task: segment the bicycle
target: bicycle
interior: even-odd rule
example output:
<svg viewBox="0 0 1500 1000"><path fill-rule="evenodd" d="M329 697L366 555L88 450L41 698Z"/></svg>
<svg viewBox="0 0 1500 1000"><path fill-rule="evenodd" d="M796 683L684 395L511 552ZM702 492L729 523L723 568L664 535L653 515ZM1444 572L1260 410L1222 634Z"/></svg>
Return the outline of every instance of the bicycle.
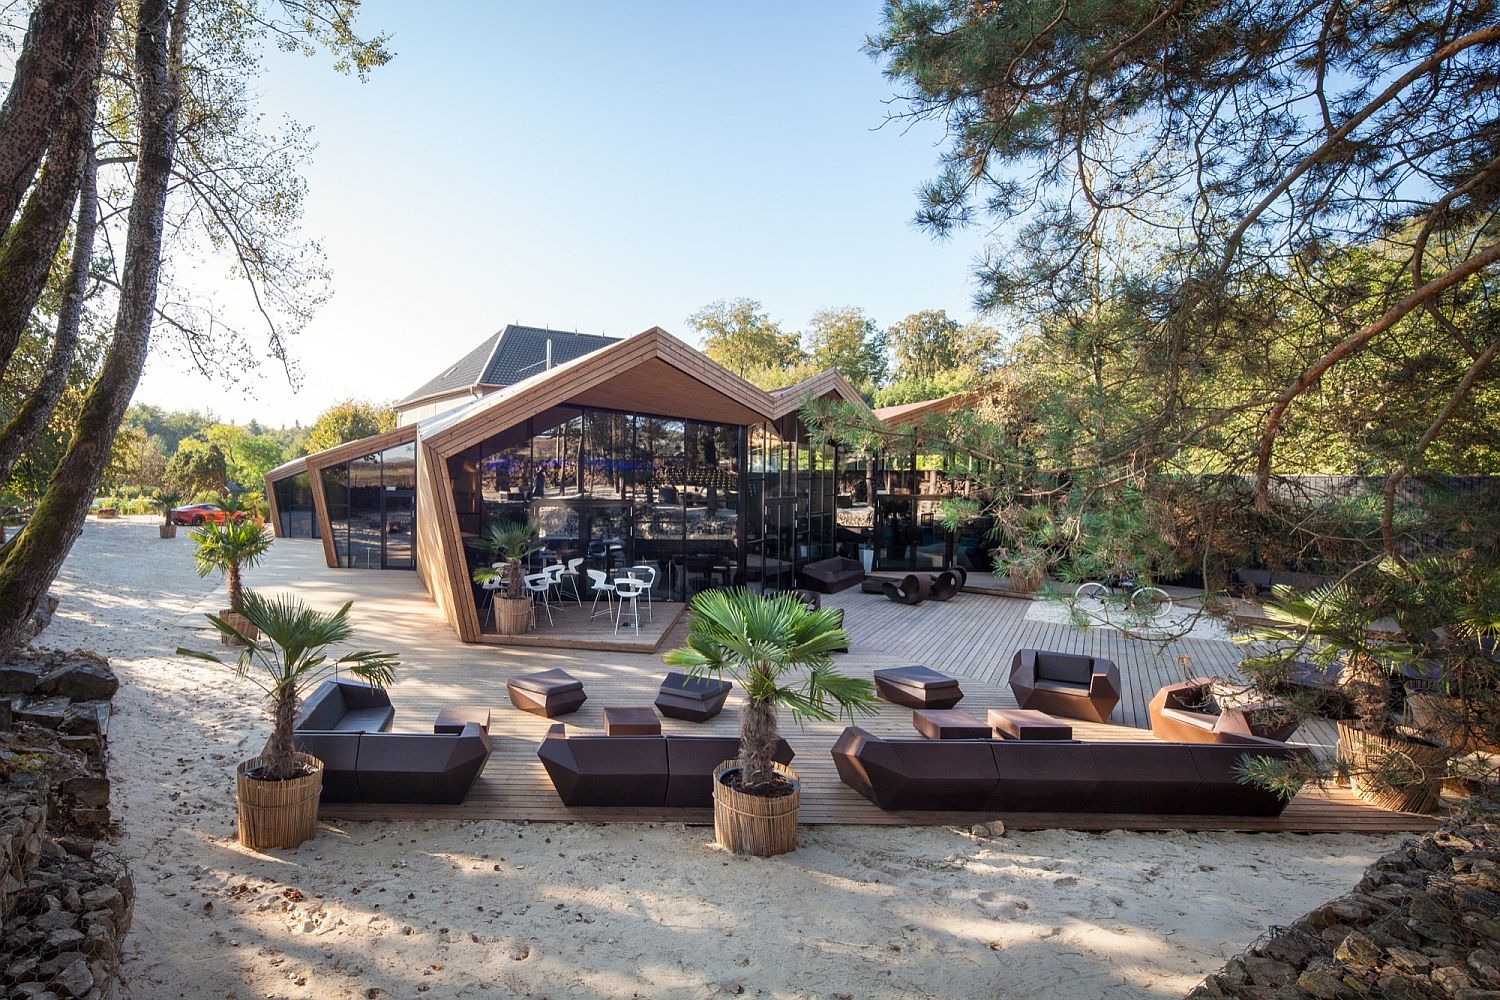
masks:
<svg viewBox="0 0 1500 1000"><path fill-rule="evenodd" d="M1115 582L1099 581L1086 581L1075 590L1074 596L1075 604L1087 612L1097 612L1104 620L1108 620L1107 608L1122 603L1128 612L1142 616L1145 620L1154 621L1172 611L1175 605L1170 596L1160 588L1150 585L1135 587L1132 580L1121 579ZM1124 595L1123 603L1117 599Z"/></svg>

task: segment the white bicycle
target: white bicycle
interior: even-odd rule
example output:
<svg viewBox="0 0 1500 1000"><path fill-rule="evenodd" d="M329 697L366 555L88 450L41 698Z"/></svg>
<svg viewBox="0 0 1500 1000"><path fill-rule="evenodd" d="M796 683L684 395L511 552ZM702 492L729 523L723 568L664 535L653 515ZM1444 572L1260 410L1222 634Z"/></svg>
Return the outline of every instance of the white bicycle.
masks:
<svg viewBox="0 0 1500 1000"><path fill-rule="evenodd" d="M1075 604L1086 613L1096 614L1107 621L1109 607L1122 607L1131 614L1140 616L1147 621L1154 621L1170 613L1176 607L1169 595L1158 587L1148 585L1132 588L1132 581L1113 583L1098 581L1087 581L1076 588L1074 596Z"/></svg>

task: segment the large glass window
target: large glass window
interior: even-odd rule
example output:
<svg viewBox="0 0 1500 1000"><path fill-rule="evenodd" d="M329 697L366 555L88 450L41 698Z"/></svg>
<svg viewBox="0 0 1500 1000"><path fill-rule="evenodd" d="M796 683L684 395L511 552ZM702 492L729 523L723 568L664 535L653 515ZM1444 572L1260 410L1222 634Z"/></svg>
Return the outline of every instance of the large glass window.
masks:
<svg viewBox="0 0 1500 1000"><path fill-rule="evenodd" d="M296 538L319 538L319 529L309 474L303 472L272 483L277 509L280 532L283 537Z"/></svg>
<svg viewBox="0 0 1500 1000"><path fill-rule="evenodd" d="M370 569L415 569L415 443L408 443L323 469L322 475L337 563L340 567Z"/></svg>

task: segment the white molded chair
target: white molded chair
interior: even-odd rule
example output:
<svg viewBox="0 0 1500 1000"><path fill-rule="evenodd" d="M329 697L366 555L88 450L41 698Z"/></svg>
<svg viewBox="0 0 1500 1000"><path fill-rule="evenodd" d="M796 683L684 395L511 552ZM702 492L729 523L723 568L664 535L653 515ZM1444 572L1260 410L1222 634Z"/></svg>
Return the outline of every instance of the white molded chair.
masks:
<svg viewBox="0 0 1500 1000"><path fill-rule="evenodd" d="M626 606L628 601L635 633L639 636L639 597L647 591L645 581L632 577L617 577L614 584L619 603L616 613L615 632L617 634L621 623L626 613Z"/></svg>
<svg viewBox="0 0 1500 1000"><path fill-rule="evenodd" d="M578 587L578 580L580 576L579 568L584 561L583 557L576 557L567 562L566 568L562 569L560 574L561 580L559 586L559 603L562 599L561 582L566 582L570 589L576 604L581 608L581 596Z"/></svg>
<svg viewBox="0 0 1500 1000"><path fill-rule="evenodd" d="M555 596L560 611L562 606L562 579L567 567L560 563L553 563L545 566L542 571L548 576L550 592Z"/></svg>
<svg viewBox="0 0 1500 1000"><path fill-rule="evenodd" d="M656 566L648 564L640 564L629 567L630 576L638 578L643 582L643 594L646 604L648 620L654 621L654 616L652 612L652 595L654 586L657 579L658 571Z"/></svg>
<svg viewBox="0 0 1500 1000"><path fill-rule="evenodd" d="M533 626L536 626L536 606L539 601L546 612L549 620L549 626L553 623L550 604L548 595L553 584L551 574L546 571L528 575L523 578L526 589L533 599L531 614Z"/></svg>
<svg viewBox="0 0 1500 1000"><path fill-rule="evenodd" d="M591 620L600 614L597 610L597 603L601 594L605 596L606 604L605 616L613 617L613 600L616 593L616 588L614 584L609 582L604 571L597 569L589 569L585 571L590 579L593 596L593 603L591 607Z"/></svg>
<svg viewBox="0 0 1500 1000"><path fill-rule="evenodd" d="M480 584L481 588L485 593L484 598L484 605L481 609L481 623L486 611L493 611L496 594L504 585L504 576L496 575L495 577Z"/></svg>

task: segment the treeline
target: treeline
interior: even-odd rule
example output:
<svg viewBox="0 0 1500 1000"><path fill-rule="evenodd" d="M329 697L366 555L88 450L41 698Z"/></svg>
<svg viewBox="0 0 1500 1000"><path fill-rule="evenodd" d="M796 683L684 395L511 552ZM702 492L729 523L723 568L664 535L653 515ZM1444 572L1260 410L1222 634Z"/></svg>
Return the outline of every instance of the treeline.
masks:
<svg viewBox="0 0 1500 1000"><path fill-rule="evenodd" d="M704 352L718 363L765 389L775 389L796 383L830 367L838 370L876 407L936 398L976 387L1002 365L1002 338L999 330L978 322L960 323L940 309L918 311L884 328L860 307L826 308L813 314L802 331L785 329L780 321L771 318L760 302L748 297L715 301L688 318L688 324L699 334Z"/></svg>
<svg viewBox="0 0 1500 1000"><path fill-rule="evenodd" d="M253 503L262 491L265 474L284 462L349 441L385 431L395 426L395 410L388 405L350 399L326 409L311 426L268 427L253 419L245 424L228 423L200 411L174 411L147 404L131 405L114 440L110 463L100 485L100 503L132 514L155 510L155 498L164 493L181 498L180 502L221 499L230 495L242 495ZM30 463L18 469L7 486L8 506L25 506L45 488L50 471L44 464Z"/></svg>

